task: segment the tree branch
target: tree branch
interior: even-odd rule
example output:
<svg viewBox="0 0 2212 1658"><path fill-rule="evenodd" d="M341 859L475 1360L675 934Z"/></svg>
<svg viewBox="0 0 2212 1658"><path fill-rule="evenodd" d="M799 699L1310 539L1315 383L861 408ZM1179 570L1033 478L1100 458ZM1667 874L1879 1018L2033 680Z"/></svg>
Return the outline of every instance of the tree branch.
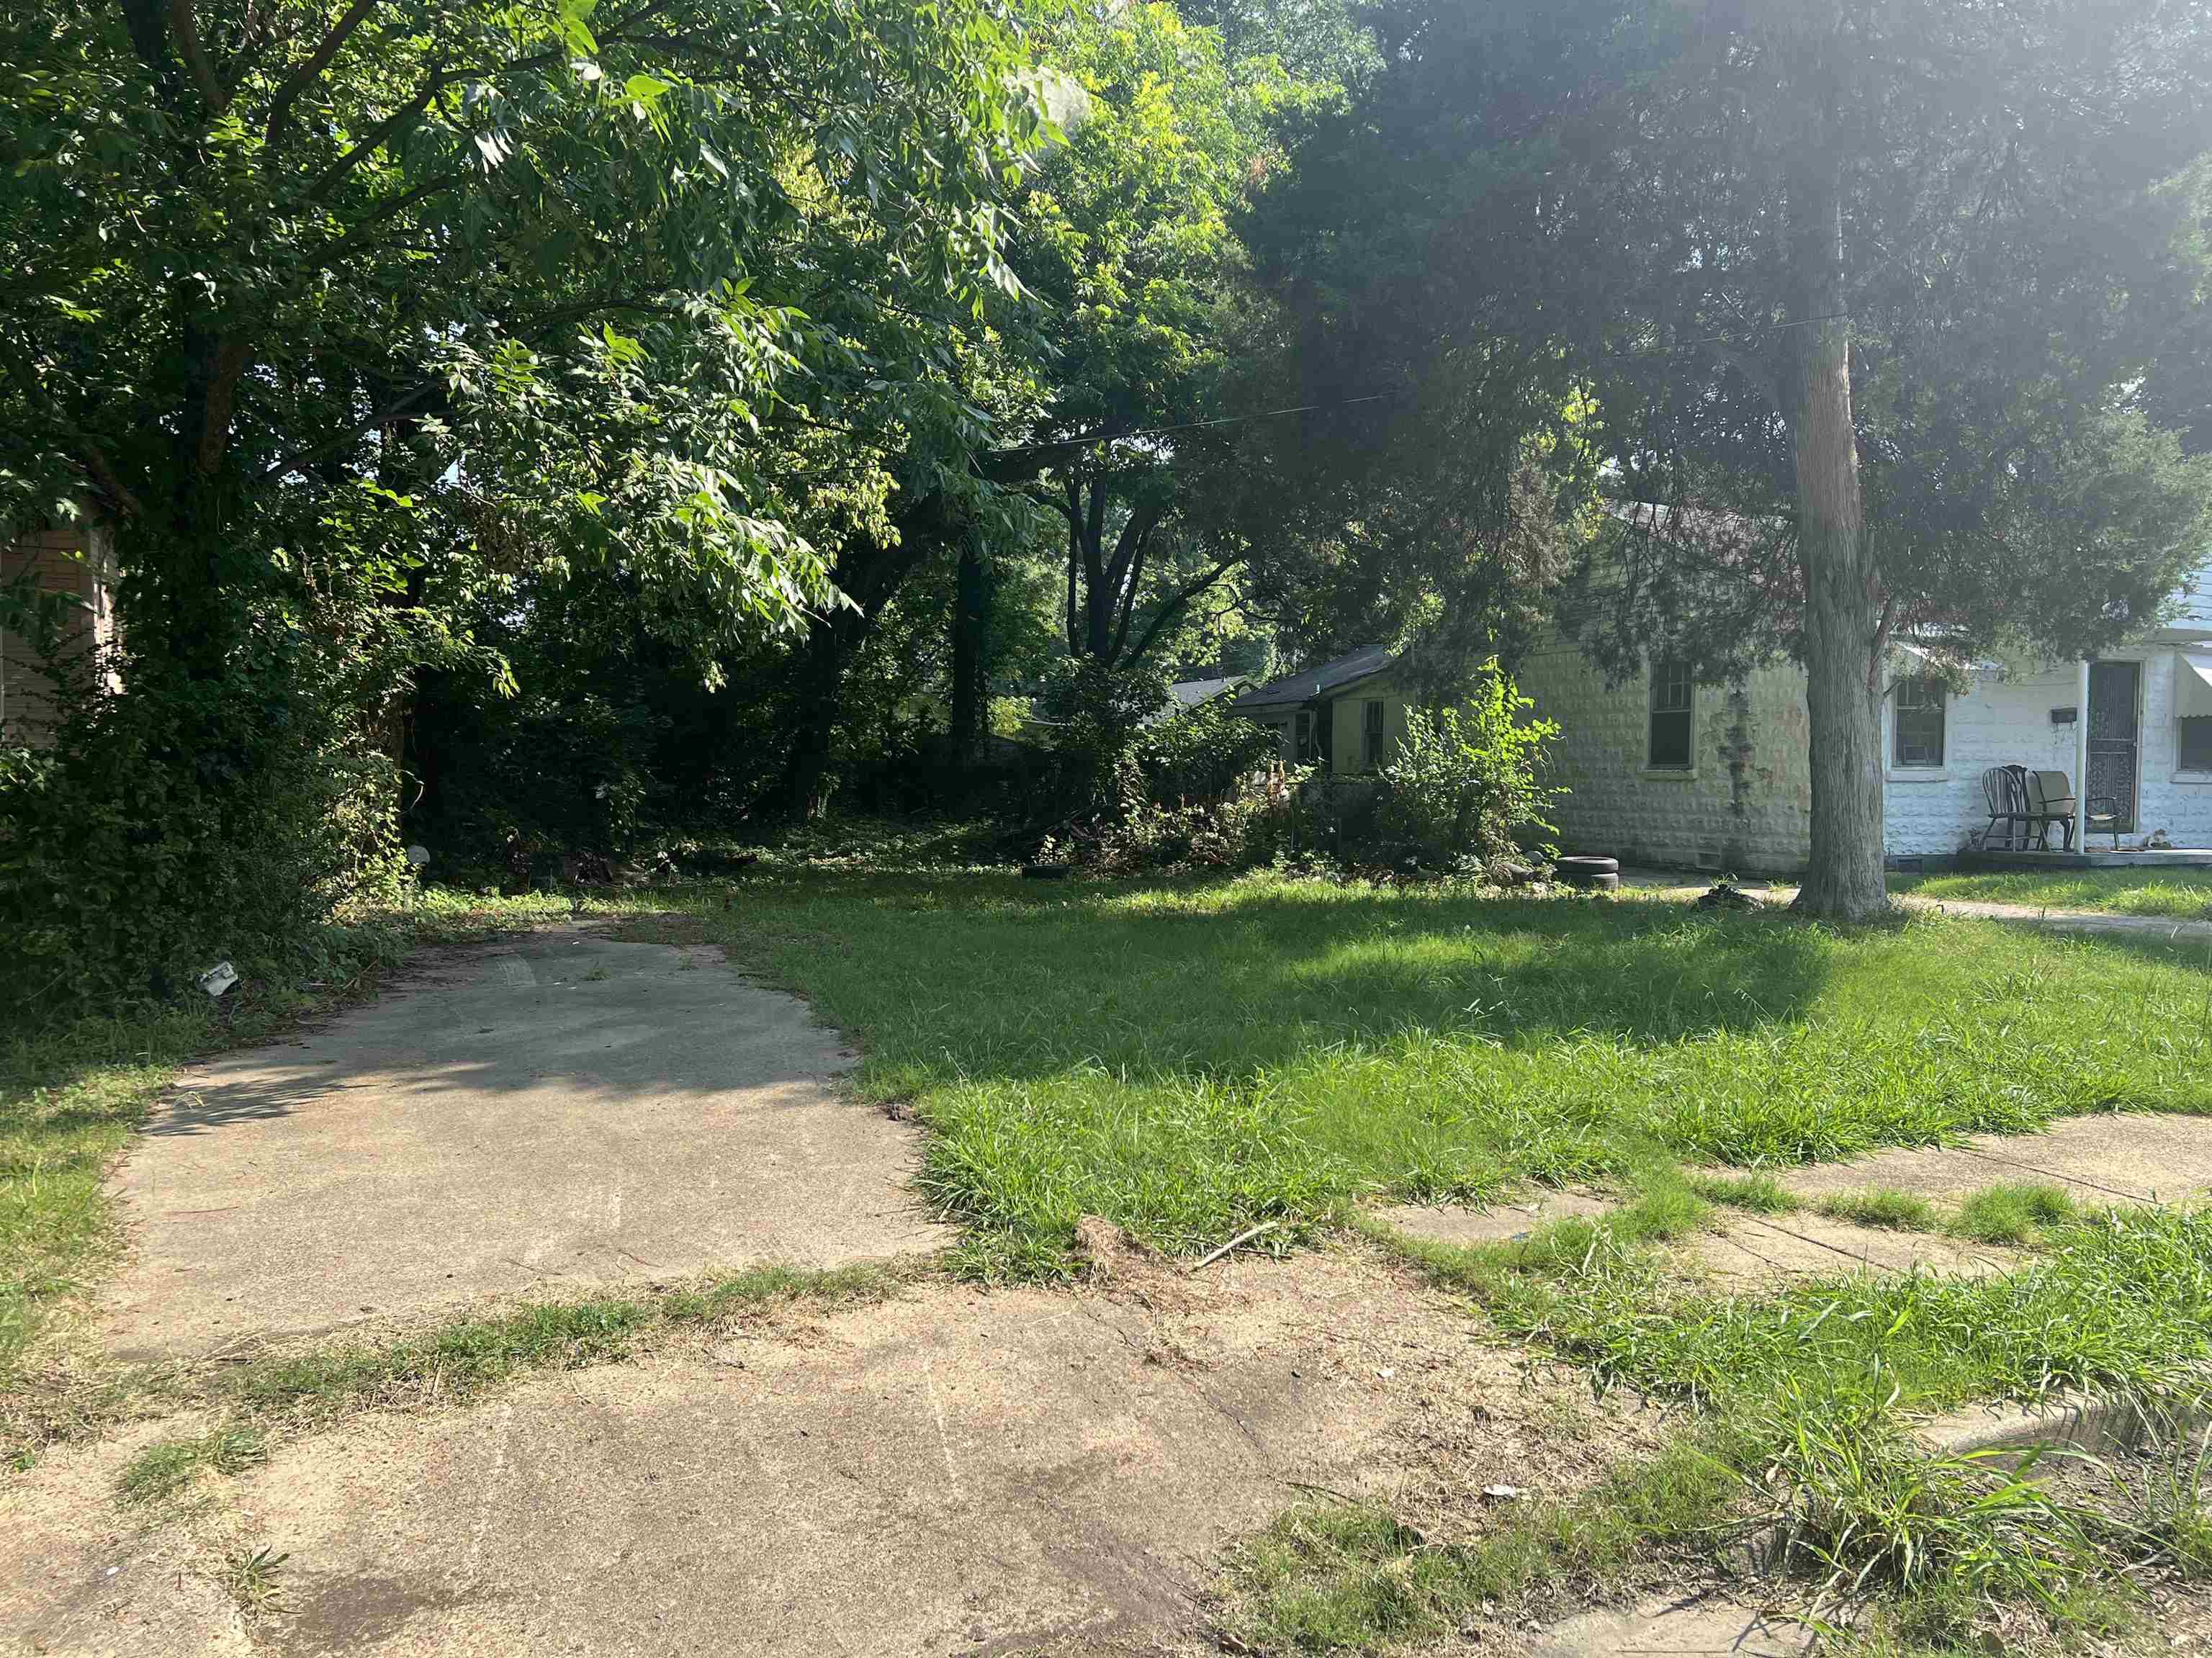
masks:
<svg viewBox="0 0 2212 1658"><path fill-rule="evenodd" d="M1241 553L1225 560L1201 578L1176 592L1167 602L1140 637L1130 657L1130 660L1140 660L1166 628L1192 600L1218 582L1244 560Z"/></svg>
<svg viewBox="0 0 2212 1658"><path fill-rule="evenodd" d="M1154 525L1149 525L1136 542L1132 560L1125 579L1117 576L1115 592L1120 614L1109 661L1118 661L1127 641L1141 581L1142 574Z"/></svg>
<svg viewBox="0 0 2212 1658"><path fill-rule="evenodd" d="M354 3L279 88L272 101L264 131L265 143L272 149L280 143L280 131L294 104L324 71L353 32L381 3L381 0L356 0Z"/></svg>
<svg viewBox="0 0 2212 1658"><path fill-rule="evenodd" d="M1072 474L1063 480L1066 500L1061 508L1068 522L1067 579L1064 622L1070 656L1081 657L1081 639L1077 622L1078 569L1081 554L1083 523L1077 484Z"/></svg>
<svg viewBox="0 0 2212 1658"><path fill-rule="evenodd" d="M246 337L235 330L224 332L218 339L214 366L206 391L196 459L202 476L211 476L219 469L228 445L237 386L251 356Z"/></svg>
<svg viewBox="0 0 2212 1658"><path fill-rule="evenodd" d="M127 32L135 52L158 83L168 67L167 24L157 0L119 0Z"/></svg>
<svg viewBox="0 0 2212 1658"><path fill-rule="evenodd" d="M469 77L466 71L434 71L415 98L398 109L336 161L312 182L301 199L303 203L320 201L349 175L361 161L385 144L399 129L420 118L439 91L447 85Z"/></svg>
<svg viewBox="0 0 2212 1658"><path fill-rule="evenodd" d="M194 0L169 0L169 24L177 39L178 52L206 104L210 116L221 116L229 100L204 54L198 36L194 13Z"/></svg>
<svg viewBox="0 0 2212 1658"><path fill-rule="evenodd" d="M102 448L88 434L71 433L69 440L79 463L95 487L116 507L130 516L143 516L143 507L138 497L122 480Z"/></svg>
<svg viewBox="0 0 2212 1658"><path fill-rule="evenodd" d="M1129 519L1119 537L1113 557L1106 568L1105 579L1108 588L1119 594L1131 559L1145 537L1148 537L1163 514L1158 505L1149 505L1140 508L1133 508Z"/></svg>

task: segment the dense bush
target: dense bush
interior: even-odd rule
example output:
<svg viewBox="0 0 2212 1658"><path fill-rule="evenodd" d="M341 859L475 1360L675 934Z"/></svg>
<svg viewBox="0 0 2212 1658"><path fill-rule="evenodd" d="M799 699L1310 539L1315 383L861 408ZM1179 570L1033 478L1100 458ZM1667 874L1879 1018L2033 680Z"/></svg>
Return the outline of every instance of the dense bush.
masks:
<svg viewBox="0 0 2212 1658"><path fill-rule="evenodd" d="M1048 856L1061 851L1099 872L1127 873L1188 868L1248 868L1272 862L1301 847L1311 838L1298 793L1306 773L1285 771L1277 762L1275 735L1230 711L1220 701L1178 710L1146 723L1115 724L1139 705L1142 689L1122 689L1081 732L1090 741L1120 738L1121 749L1093 762L1103 780L1072 827L1046 849Z"/></svg>
<svg viewBox="0 0 2212 1658"><path fill-rule="evenodd" d="M1180 710L1138 730L1132 746L1151 799L1160 804L1214 801L1230 796L1256 771L1263 770L1279 751L1275 733L1231 711L1224 696Z"/></svg>
<svg viewBox="0 0 2212 1658"><path fill-rule="evenodd" d="M68 695L51 749L0 750L0 970L18 1017L69 1003L95 1005L189 990L194 975L227 957L248 977L283 974L345 902L396 884L397 773L364 720L359 657L331 651L277 621L252 623L220 677L194 677L127 661L119 692L88 679Z"/></svg>
<svg viewBox="0 0 2212 1658"><path fill-rule="evenodd" d="M1466 862L1492 872L1527 851L1526 842L1552 829L1544 815L1562 791L1540 782L1547 747L1559 733L1556 723L1526 718L1533 702L1492 663L1485 668L1463 706L1431 710L1407 709L1407 734L1394 758L1383 768L1376 827L1381 837L1438 866Z"/></svg>
<svg viewBox="0 0 2212 1658"><path fill-rule="evenodd" d="M1247 869L1273 863L1306 847L1311 833L1298 797L1304 774L1273 767L1237 777L1226 793L1211 800L1163 802L1152 799L1134 762L1124 759L1121 774L1124 791L1115 808L1098 811L1047 843L1042 855L1048 859L1063 853L1097 873L1131 874L1191 869Z"/></svg>

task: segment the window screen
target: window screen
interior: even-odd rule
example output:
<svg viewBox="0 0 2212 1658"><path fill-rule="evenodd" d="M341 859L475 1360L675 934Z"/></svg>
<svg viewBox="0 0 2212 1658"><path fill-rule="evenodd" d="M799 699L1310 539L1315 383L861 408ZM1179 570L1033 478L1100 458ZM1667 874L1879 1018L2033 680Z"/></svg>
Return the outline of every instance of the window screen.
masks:
<svg viewBox="0 0 2212 1658"><path fill-rule="evenodd" d="M1944 763L1946 708L1944 683L1932 677L1917 676L1899 678L1894 687L1893 726L1893 762L1899 768L1939 768Z"/></svg>
<svg viewBox="0 0 2212 1658"><path fill-rule="evenodd" d="M1369 699L1363 703L1363 768L1371 771L1379 768L1382 757L1385 728L1385 702L1378 699Z"/></svg>
<svg viewBox="0 0 2212 1658"><path fill-rule="evenodd" d="M1648 754L1648 765L1654 769L1687 771L1692 764L1692 678L1688 663L1677 658L1655 660L1652 669Z"/></svg>
<svg viewBox="0 0 2212 1658"><path fill-rule="evenodd" d="M2180 731L2179 766L2181 770L2191 772L2212 772L2212 717L2183 717L2178 722Z"/></svg>

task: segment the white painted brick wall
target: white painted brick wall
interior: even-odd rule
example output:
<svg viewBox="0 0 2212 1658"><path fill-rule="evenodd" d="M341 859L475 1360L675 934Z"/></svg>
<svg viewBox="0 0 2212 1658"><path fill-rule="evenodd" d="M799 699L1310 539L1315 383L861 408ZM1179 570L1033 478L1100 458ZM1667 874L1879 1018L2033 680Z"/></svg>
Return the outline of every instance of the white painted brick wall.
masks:
<svg viewBox="0 0 2212 1658"><path fill-rule="evenodd" d="M1649 689L1642 677L1608 691L1599 671L1572 647L1548 640L1522 665L1519 682L1543 716L1560 723L1552 779L1571 790L1555 811L1563 847L1644 863L1768 874L1801 871L1809 853L1810 791L1803 675L1790 665L1755 671L1741 690L1698 686L1694 718L1695 771L1686 775L1659 775L1645 768ZM2047 669L1984 673L1947 704L1946 764L1934 770L1890 767L1886 773L1886 849L1893 857L1955 854L1989 821L1979 777L1986 768L2008 762L2065 772L2079 786L2075 726L2052 724L2050 711L2078 704L2078 667L2071 663ZM2212 847L2212 776L2179 774L2174 712L2179 669L2173 645L2156 644L2112 654L2142 663L2137 826L2124 845L2161 829L2176 846ZM1885 704L1883 753L1894 754Z"/></svg>
<svg viewBox="0 0 2212 1658"><path fill-rule="evenodd" d="M1619 856L1626 861L1754 873L1783 873L1802 869L1808 854L1810 789L1803 676L1790 667L1755 671L1741 690L1698 686L1693 709L1693 770L1665 775L1648 771L1648 684L1642 677L1608 691L1601 673L1574 647L1548 639L1522 665L1517 679L1540 715L1560 724L1551 780L1571 790L1553 812L1565 850Z"/></svg>
<svg viewBox="0 0 2212 1658"><path fill-rule="evenodd" d="M2051 710L2079 702L2079 665L2070 663L2043 670L1978 676L1969 691L1949 699L1945 766L1939 774L1890 771L1886 814L1888 850L1893 854L1949 853L1964 847L1969 833L1989 822L1979 779L1985 768L2010 762L2064 772L2080 787L2075 726L2052 724ZM2122 838L2126 846L2160 829L2177 846L2212 847L2212 775L2191 779L2178 773L2179 737L2174 714L2179 664L2172 647L2148 646L2111 653L2110 659L2142 664L2136 829ZM2093 845L2111 846L2109 839L2093 839Z"/></svg>

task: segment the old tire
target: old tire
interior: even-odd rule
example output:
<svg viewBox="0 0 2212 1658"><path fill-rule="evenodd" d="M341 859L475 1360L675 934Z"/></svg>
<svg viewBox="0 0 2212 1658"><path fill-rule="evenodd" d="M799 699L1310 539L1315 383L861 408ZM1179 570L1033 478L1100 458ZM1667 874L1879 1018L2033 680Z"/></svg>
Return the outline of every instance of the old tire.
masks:
<svg viewBox="0 0 2212 1658"><path fill-rule="evenodd" d="M1616 890L1620 887L1619 860L1609 857L1571 856L1559 859L1556 866L1559 879L1567 885L1607 890Z"/></svg>

